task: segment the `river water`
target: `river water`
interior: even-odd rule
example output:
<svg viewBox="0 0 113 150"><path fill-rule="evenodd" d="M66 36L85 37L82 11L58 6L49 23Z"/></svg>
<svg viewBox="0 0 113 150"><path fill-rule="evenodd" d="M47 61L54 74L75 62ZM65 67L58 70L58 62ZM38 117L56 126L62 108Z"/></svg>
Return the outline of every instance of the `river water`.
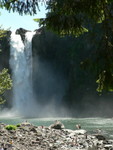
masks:
<svg viewBox="0 0 113 150"><path fill-rule="evenodd" d="M82 128L83 129L87 130L90 133L97 133L97 130L100 129L101 134L108 138L113 139L113 118L29 118L31 119L27 118L13 117L9 118L5 117L6 118L0 118L0 122L2 122L6 124L18 124L27 120L29 122L37 126L42 126L40 125L47 126L48 126L52 124L55 120L59 120L60 121L64 124L66 128L75 130L76 128L76 124L80 124Z"/></svg>

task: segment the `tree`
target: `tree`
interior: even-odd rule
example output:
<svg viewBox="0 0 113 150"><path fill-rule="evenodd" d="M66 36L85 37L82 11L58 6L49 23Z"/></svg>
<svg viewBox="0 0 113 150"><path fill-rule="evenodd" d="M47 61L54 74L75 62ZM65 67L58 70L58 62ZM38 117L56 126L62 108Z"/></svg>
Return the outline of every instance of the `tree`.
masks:
<svg viewBox="0 0 113 150"><path fill-rule="evenodd" d="M39 21L40 25L45 25L48 29L52 30L58 34L62 36L67 35L71 35L78 36L84 33L85 32L89 32L89 33L93 32L94 27L98 25L100 27L101 33L100 38L98 43L98 47L95 50L95 58L93 55L90 59L90 64L89 62L90 68L95 71L94 72L96 76L96 81L98 85L97 91L102 93L102 90L113 91L113 40L113 0L61 0L50 0L47 9L49 10L45 19L35 19L35 21ZM85 61L81 64L83 65L87 65L89 61L85 62ZM100 35L100 31L98 35L96 32L97 36L96 37Z"/></svg>
<svg viewBox="0 0 113 150"><path fill-rule="evenodd" d="M0 39L4 37L5 35L6 37L6 32L8 31L6 31L0 27Z"/></svg>
<svg viewBox="0 0 113 150"><path fill-rule="evenodd" d="M0 73L0 104L3 104L5 102L4 97L5 92L10 89L11 89L12 85L12 81L9 72L8 74L8 69L4 68ZM0 40L5 36L6 36L7 31L1 28L0 29Z"/></svg>
<svg viewBox="0 0 113 150"><path fill-rule="evenodd" d="M4 68L0 73L0 104L4 103L5 101L3 97L4 97L4 93L7 92L5 91L11 89L12 85L12 81L8 72L8 71L9 70Z"/></svg>

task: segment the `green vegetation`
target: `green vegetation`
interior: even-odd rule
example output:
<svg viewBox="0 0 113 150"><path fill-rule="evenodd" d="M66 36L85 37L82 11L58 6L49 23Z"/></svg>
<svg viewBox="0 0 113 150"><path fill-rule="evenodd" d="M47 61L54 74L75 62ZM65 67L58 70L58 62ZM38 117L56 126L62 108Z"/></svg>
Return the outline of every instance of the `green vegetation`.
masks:
<svg viewBox="0 0 113 150"><path fill-rule="evenodd" d="M17 126L13 125L7 125L5 128L8 130L16 130L17 128Z"/></svg>
<svg viewBox="0 0 113 150"><path fill-rule="evenodd" d="M54 1L49 1L47 9L48 9L48 12L45 19L35 20L39 22L41 27L42 25L47 27L46 28L51 30L60 35L60 36L69 35L78 36L86 32L88 32L89 36L93 35L93 39L92 42L96 41L97 38L99 42L95 43L96 45L95 50L93 50L93 55L91 50L90 55L90 57L83 61L82 65L86 66L83 68L88 68L92 70L95 75L96 82L98 85L97 92L101 92L104 90L109 91L113 91L113 12L112 14L113 6L113 1L111 0L100 0L102 1L96 0L52 0ZM96 26L99 30L99 32L94 30ZM95 56L94 58L94 54L95 52Z"/></svg>
<svg viewBox="0 0 113 150"><path fill-rule="evenodd" d="M8 71L9 70L4 68L0 73L0 104L4 103L5 101L3 98L4 94L6 91L7 90L11 89L12 85L12 81L8 72Z"/></svg>
<svg viewBox="0 0 113 150"><path fill-rule="evenodd" d="M21 125L22 124L17 124L16 127L20 127Z"/></svg>
<svg viewBox="0 0 113 150"><path fill-rule="evenodd" d="M6 36L7 31L3 29L2 28L1 26L0 29L0 39L4 37L5 36Z"/></svg>
<svg viewBox="0 0 113 150"><path fill-rule="evenodd" d="M95 0L51 0L53 1L49 1L47 9L49 10L45 19L40 19L40 25L45 25L50 29L61 35L64 34L71 35L75 35L77 36L89 30L89 29L87 26L87 22L92 25L96 23L102 23L107 19L111 19L112 11L111 9L113 4L113 1L103 0L99 1L97 0L93 1Z"/></svg>

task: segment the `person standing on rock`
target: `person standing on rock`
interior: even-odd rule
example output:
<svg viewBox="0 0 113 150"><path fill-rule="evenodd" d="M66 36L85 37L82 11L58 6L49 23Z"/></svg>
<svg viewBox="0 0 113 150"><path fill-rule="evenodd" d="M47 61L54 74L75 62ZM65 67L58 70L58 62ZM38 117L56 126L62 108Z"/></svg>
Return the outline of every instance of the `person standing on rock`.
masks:
<svg viewBox="0 0 113 150"><path fill-rule="evenodd" d="M81 129L81 125L79 124L77 124L76 127L77 129Z"/></svg>

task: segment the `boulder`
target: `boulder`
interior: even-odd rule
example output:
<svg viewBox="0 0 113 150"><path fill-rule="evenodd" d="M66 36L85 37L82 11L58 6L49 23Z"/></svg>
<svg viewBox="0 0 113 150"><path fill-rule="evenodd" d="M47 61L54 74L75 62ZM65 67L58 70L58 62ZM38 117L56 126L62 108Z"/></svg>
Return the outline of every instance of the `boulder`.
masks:
<svg viewBox="0 0 113 150"><path fill-rule="evenodd" d="M104 148L109 150L113 148L113 147L112 143L110 146L110 144L106 144L105 146L104 144Z"/></svg>
<svg viewBox="0 0 113 150"><path fill-rule="evenodd" d="M95 135L98 140L106 140L106 138L102 135L97 135L99 134Z"/></svg>
<svg viewBox="0 0 113 150"><path fill-rule="evenodd" d="M50 125L49 128L50 128L53 129L51 128L56 129L64 129L65 127L60 121L56 120L54 124Z"/></svg>
<svg viewBox="0 0 113 150"><path fill-rule="evenodd" d="M78 135L82 134L86 134L87 132L87 131L83 129L78 129L80 130L74 130L75 135L76 134L80 134Z"/></svg>
<svg viewBox="0 0 113 150"><path fill-rule="evenodd" d="M32 124L26 121L24 122L23 123L22 121L21 126L32 126Z"/></svg>

